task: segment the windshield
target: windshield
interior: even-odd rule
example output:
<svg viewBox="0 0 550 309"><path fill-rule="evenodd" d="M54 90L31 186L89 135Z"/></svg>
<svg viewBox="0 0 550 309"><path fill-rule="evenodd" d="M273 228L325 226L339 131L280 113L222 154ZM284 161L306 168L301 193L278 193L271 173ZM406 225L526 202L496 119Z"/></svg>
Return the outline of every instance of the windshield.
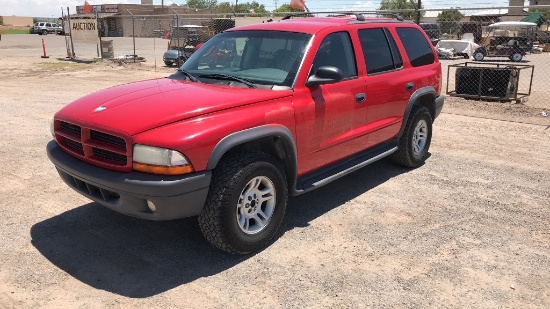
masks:
<svg viewBox="0 0 550 309"><path fill-rule="evenodd" d="M292 87L311 35L310 34L276 31L230 31L218 35L209 40L184 63L181 70L192 74L202 82L210 82L219 84L221 79L228 85L234 85L238 80L250 82L259 88L274 88L274 86Z"/></svg>

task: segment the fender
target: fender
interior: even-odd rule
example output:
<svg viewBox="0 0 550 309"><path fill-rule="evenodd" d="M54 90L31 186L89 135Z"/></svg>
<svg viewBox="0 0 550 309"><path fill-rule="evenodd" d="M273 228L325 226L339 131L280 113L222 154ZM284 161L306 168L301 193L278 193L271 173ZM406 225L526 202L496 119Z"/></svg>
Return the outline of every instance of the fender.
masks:
<svg viewBox="0 0 550 309"><path fill-rule="evenodd" d="M410 98L406 109L404 114L403 119L402 125L398 135L398 138L402 138L401 137L404 131L411 111L414 104L419 98L427 94L432 94L434 98L438 96L437 95L435 88L432 86L426 86L415 91ZM431 106L431 107L435 113L435 104L434 106Z"/></svg>
<svg viewBox="0 0 550 309"><path fill-rule="evenodd" d="M285 165L285 171L287 174L289 184L292 188L295 184L297 172L297 153L294 136L289 129L281 125L270 124L243 130L231 134L225 137L217 143L212 152L207 165L207 170L211 170L215 168L225 153L234 147L248 142L271 136L275 136L281 138L287 152L287 158L288 160Z"/></svg>

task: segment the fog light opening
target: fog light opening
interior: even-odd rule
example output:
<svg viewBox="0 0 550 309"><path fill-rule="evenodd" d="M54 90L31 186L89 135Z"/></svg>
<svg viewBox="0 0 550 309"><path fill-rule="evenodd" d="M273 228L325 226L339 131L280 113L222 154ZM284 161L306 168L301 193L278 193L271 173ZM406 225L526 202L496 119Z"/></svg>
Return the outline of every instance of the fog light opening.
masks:
<svg viewBox="0 0 550 309"><path fill-rule="evenodd" d="M157 209L156 205L151 201L149 200L147 200L147 205L150 211L155 212Z"/></svg>

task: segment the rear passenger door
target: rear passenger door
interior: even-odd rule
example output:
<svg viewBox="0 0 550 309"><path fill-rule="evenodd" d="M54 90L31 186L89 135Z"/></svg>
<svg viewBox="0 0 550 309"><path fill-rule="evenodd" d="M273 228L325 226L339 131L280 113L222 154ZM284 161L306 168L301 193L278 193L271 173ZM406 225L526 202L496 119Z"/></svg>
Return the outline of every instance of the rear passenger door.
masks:
<svg viewBox="0 0 550 309"><path fill-rule="evenodd" d="M410 97L414 91L414 85L413 78L404 72L403 59L394 38L394 34L386 27L357 30L366 66L367 75L365 76L367 113L365 122L369 133L368 142L369 147L379 144L396 136L401 128L404 112Z"/></svg>

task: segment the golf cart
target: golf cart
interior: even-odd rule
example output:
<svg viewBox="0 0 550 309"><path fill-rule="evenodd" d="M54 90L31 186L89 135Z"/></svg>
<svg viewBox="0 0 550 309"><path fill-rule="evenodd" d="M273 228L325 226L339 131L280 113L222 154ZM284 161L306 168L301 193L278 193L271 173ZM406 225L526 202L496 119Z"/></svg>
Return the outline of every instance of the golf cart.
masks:
<svg viewBox="0 0 550 309"><path fill-rule="evenodd" d="M532 42L527 38L531 37L527 34L536 30L537 24L529 22L506 21L508 22L500 22L489 25L488 35L483 41L487 45L483 45L476 49L472 57L477 61L481 61L486 57L507 57L513 62L520 62L526 54L532 47Z"/></svg>

